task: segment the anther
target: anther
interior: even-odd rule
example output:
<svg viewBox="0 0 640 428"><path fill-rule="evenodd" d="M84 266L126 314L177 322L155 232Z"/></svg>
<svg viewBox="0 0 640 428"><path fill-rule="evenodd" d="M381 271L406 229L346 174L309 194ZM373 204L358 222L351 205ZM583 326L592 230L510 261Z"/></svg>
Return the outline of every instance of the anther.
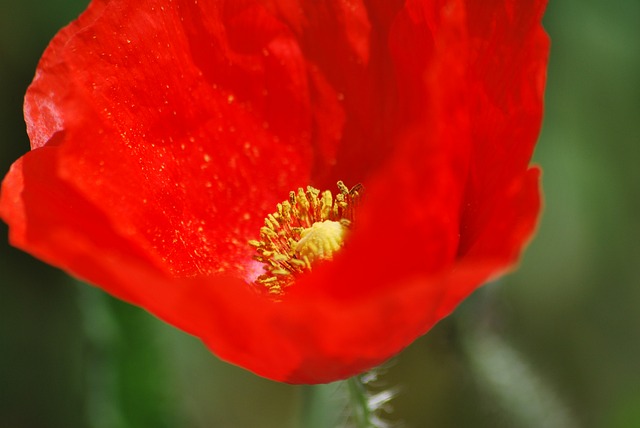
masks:
<svg viewBox="0 0 640 428"><path fill-rule="evenodd" d="M364 188L359 184L350 189L340 180L337 184L339 192L334 198L329 190L322 191L310 186L289 192L289 200L276 205L277 211L266 216L265 225L260 230L260 240L250 240L249 245L256 248L255 260L264 264L265 273L259 276L254 283L265 288L268 292L274 294L282 294L286 288L294 282L296 277L312 269L312 266L322 261L331 260L336 252L342 248L346 237L355 220L354 209L358 203Z"/></svg>

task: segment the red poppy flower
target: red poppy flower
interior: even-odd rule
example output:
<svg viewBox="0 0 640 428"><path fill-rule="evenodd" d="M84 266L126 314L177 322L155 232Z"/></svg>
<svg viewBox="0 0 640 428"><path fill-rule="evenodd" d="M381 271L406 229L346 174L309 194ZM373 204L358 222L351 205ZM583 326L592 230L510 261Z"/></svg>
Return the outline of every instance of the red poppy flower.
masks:
<svg viewBox="0 0 640 428"><path fill-rule="evenodd" d="M94 0L85 12L55 37L42 58L24 104L32 150L15 163L3 183L0 208L13 244L148 311L203 340L219 357L269 378L292 383L319 383L348 377L379 364L426 332L483 282L511 268L534 230L539 210L538 170L528 165L540 127L548 42L540 24L545 0L372 0L288 1L258 0ZM257 292L262 267L254 258L265 217L294 190L307 185L332 190L338 180L365 185L341 250L296 276L277 294Z"/></svg>

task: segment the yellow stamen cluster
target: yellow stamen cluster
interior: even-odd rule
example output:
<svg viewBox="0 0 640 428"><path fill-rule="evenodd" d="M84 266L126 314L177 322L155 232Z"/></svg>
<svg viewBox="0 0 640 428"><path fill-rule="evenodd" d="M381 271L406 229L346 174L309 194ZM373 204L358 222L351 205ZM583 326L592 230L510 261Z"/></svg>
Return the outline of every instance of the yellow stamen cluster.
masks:
<svg viewBox="0 0 640 428"><path fill-rule="evenodd" d="M321 191L308 185L306 191L300 187L296 192L290 191L289 200L278 204L277 211L265 217L265 226L260 229L260 240L249 241L250 245L256 248L256 260L264 264L265 273L256 278L256 284L266 288L269 293L280 294L294 281L296 276L312 269L313 264L321 260L331 260L335 252L342 248L345 236L355 219L355 210L359 202L363 189L362 185L357 185L350 189L340 180L337 184L339 192L334 198L329 190Z"/></svg>

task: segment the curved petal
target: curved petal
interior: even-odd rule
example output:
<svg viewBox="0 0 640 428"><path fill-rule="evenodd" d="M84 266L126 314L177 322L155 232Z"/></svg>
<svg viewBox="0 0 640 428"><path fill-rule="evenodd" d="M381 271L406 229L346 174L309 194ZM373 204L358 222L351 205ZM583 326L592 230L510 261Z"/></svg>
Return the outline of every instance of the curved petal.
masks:
<svg viewBox="0 0 640 428"><path fill-rule="evenodd" d="M539 210L538 171L526 169L539 127L547 43L539 24L544 1L474 3L461 0L389 2L309 2L269 1L209 2L144 0L133 5L121 0L96 0L80 19L61 32L45 53L24 106L34 150L16 163L2 185L0 215L10 225L12 243L149 311L205 341L216 355L271 379L296 383L328 382L361 372L397 353L444 316L483 281L511 267L533 231ZM337 179L366 182L367 195L348 243L332 262L318 265L277 302L258 294L244 281L252 276L251 247L244 243L256 235L264 216L290 189L309 183L330 188Z"/></svg>
<svg viewBox="0 0 640 428"><path fill-rule="evenodd" d="M45 54L25 102L30 134L38 141L56 131L58 122L68 131L60 147L58 172L106 214L121 232L148 242L177 275L207 274L231 268L242 269L252 252L243 244L262 224L262 213L271 211L285 190L308 180L311 163L309 140L310 113L304 61L289 30L255 6L242 9L204 1L209 9L202 11L196 2L149 2L97 2L71 27L59 34ZM237 31L248 33L260 40L240 46L233 40ZM254 17L249 30L242 14ZM199 46L205 39L210 46ZM47 114L55 119L42 120Z"/></svg>
<svg viewBox="0 0 640 428"><path fill-rule="evenodd" d="M468 76L468 108L475 114L470 114L474 142L464 207L461 233L463 237L459 254L464 255L475 243L479 233L485 229L484 221L495 214L495 200L516 181L523 180L540 130L542 115L542 107L548 57L549 41L540 24L547 0L537 0L513 2L494 0L490 2L468 2L469 13L477 19L469 20L469 33L473 51Z"/></svg>

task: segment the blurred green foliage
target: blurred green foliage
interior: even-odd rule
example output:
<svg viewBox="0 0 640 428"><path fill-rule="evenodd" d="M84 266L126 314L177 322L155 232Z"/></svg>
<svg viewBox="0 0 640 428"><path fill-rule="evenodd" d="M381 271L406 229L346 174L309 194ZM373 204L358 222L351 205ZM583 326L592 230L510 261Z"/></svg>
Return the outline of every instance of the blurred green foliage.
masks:
<svg viewBox="0 0 640 428"><path fill-rule="evenodd" d="M544 128L535 158L543 166L546 208L541 227L518 272L479 291L456 312L393 361L385 378L389 385L401 385L391 420L403 420L408 427L494 427L561 426L628 428L640 427L640 220L640 47L640 1L564 0L551 3L544 23L553 40ZM197 340L162 323L146 313L74 281L62 273L5 244L0 244L0 426L15 428L64 427L118 428L299 427L302 388L267 381L216 359ZM0 1L0 173L29 148L21 112L22 96L33 75L39 57L53 34L86 7L86 0L8 1ZM550 419L540 423L533 411L546 415ZM7 226L1 225L0 236L7 236Z"/></svg>

